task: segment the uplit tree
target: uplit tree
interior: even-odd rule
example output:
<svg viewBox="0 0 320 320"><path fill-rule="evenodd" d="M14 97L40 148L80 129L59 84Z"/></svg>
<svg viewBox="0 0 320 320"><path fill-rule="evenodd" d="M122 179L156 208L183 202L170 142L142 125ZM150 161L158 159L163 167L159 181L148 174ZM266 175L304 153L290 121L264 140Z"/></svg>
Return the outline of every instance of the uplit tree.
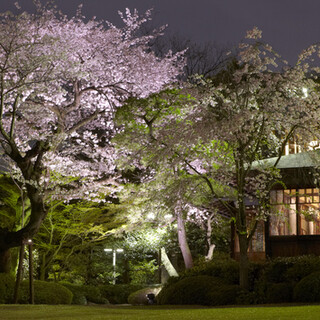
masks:
<svg viewBox="0 0 320 320"><path fill-rule="evenodd" d="M0 141L3 158L14 175L25 189L31 208L31 214L25 225L18 231L2 227L0 235L0 271L4 271L8 249L20 245L25 239L32 238L39 228L47 213L47 199L96 198L107 189L109 195L112 182L110 174L114 168L113 162L114 154L108 140L113 132L112 118L114 110L128 97L145 97L151 93L156 92L175 81L182 68L183 61L181 54L171 55L159 59L148 48L149 41L160 34L156 32L151 36L136 36L141 24L150 18L149 10L141 19L136 11L120 14L124 24L124 28L118 28L107 22L100 22L93 19L86 22L79 12L71 19L41 5L36 0L37 14L23 12L17 15L10 13L1 14L0 21Z"/></svg>
<svg viewBox="0 0 320 320"><path fill-rule="evenodd" d="M130 138L133 146L139 142L141 146L139 151L132 153L138 160L140 154L144 154L143 161L150 164L163 160L200 179L207 187L207 202L213 205L221 212L227 212L233 218L240 248L240 286L248 288L248 259L247 250L259 220L264 220L268 215L268 197L271 186L281 179L276 166L282 155L286 144L294 134L306 139L316 132L318 115L319 97L316 83L308 72L308 66L301 58L296 66L290 67L278 56L270 46L260 41L261 33L256 27L248 33L246 42L240 44L237 57L223 70L212 78L198 77L180 93L158 95L123 106L132 112L120 113L128 116L122 118L129 123L124 131ZM256 200L256 215L247 220L246 207L247 200ZM259 165L259 160L274 156L278 158L271 167Z"/></svg>
<svg viewBox="0 0 320 320"><path fill-rule="evenodd" d="M211 223L215 223L213 217L217 211L212 207L212 202L207 196L210 191L205 180L194 172L193 168L197 167L196 146L189 143L185 130L184 120L194 100L189 96L176 89L172 89L151 95L142 99L131 99L124 105L117 110L116 117L118 125L123 125L123 129L114 139L122 156L122 161L117 162L125 167L135 166L145 173L140 178L139 190L134 193L132 197L145 199L143 208L144 216L140 215L138 222L143 221L149 212L153 212L157 217L157 221L161 224L176 223L178 243L183 257L186 268L191 268L193 264L193 259L189 245L186 229L186 222L191 219L204 222L209 228L204 232L209 232L210 226L207 224L211 218ZM215 188L217 193L227 194L231 191L212 181L210 186ZM209 258L214 247L210 235L207 239ZM139 211L137 203L132 203L130 211ZM164 218L171 214L169 221Z"/></svg>
<svg viewBox="0 0 320 320"><path fill-rule="evenodd" d="M240 286L248 288L248 247L257 226L258 221L265 220L268 215L269 192L274 183L282 180L276 166L284 152L285 146L294 135L307 139L316 134L319 102L319 96L317 92L317 84L308 73L307 65L300 61L295 67L288 67L273 50L270 46L261 42L261 31L255 28L247 33L247 41L240 44L238 57L228 68L212 79L199 78L197 102L192 110L186 118L189 127L186 131L189 141L203 146L201 151L198 155L202 161L200 169L194 168L194 172L202 176L208 182L207 176L220 183L232 187L235 192L235 198L227 198L217 194L212 187L212 195L227 209L234 220L235 228L238 237L240 250ZM247 217L246 204L256 198L255 216ZM262 159L273 156L277 158L270 167L263 165Z"/></svg>
<svg viewBox="0 0 320 320"><path fill-rule="evenodd" d="M70 263L78 253L83 251L88 247L99 246L106 239L116 231L125 221L121 221L116 216L117 210L113 204L90 202L92 201L73 201L73 203L65 203L62 201L57 201L51 204L47 215L38 232L34 237L34 247L37 251L39 257L38 266L38 276L40 280L45 280L52 271L53 265L57 265L61 260L59 271L64 270Z"/></svg>

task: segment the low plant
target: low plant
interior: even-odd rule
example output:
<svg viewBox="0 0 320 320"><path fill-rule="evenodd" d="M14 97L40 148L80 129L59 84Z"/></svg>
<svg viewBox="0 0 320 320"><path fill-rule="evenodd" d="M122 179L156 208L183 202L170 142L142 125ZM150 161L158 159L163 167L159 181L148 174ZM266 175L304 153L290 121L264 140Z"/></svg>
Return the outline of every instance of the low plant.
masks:
<svg viewBox="0 0 320 320"><path fill-rule="evenodd" d="M320 302L320 271L311 274L305 277L301 280L297 284L294 289L294 300L298 302Z"/></svg>
<svg viewBox="0 0 320 320"><path fill-rule="evenodd" d="M13 275L8 273L0 273L0 304L8 303L12 302L13 298L14 289L15 283L15 279Z"/></svg>
<svg viewBox="0 0 320 320"><path fill-rule="evenodd" d="M267 287L266 298L266 302L269 303L279 303L292 302L293 294L293 288L291 283L287 282L283 282L281 283L269 283L271 284Z"/></svg>
<svg viewBox="0 0 320 320"><path fill-rule="evenodd" d="M71 291L65 287L57 283L35 280L34 283L34 300L35 304L50 304L54 305L59 304L71 304L73 295ZM23 280L20 286L18 302L21 303L29 303L29 282Z"/></svg>
<svg viewBox="0 0 320 320"><path fill-rule="evenodd" d="M203 275L198 276L186 277L177 282L165 286L157 297L160 304L189 304L210 305L233 304L235 303L237 293L239 290L239 286L226 283L220 278Z"/></svg>
<svg viewBox="0 0 320 320"><path fill-rule="evenodd" d="M124 304L128 303L128 298L130 294L134 292L143 288L143 286L142 285L122 284L118 284L114 285L103 285L99 286L99 289L102 297L106 298L111 304Z"/></svg>

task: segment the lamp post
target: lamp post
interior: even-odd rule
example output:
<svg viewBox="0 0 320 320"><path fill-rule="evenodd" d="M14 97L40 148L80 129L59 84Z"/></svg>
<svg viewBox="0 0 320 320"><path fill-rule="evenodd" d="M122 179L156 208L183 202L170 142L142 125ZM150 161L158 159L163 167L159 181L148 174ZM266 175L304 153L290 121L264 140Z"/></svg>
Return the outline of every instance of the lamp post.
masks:
<svg viewBox="0 0 320 320"><path fill-rule="evenodd" d="M121 253L125 250L121 249L104 249L105 252L112 252L113 256L112 262L113 268L113 286L116 282L116 255L117 253Z"/></svg>

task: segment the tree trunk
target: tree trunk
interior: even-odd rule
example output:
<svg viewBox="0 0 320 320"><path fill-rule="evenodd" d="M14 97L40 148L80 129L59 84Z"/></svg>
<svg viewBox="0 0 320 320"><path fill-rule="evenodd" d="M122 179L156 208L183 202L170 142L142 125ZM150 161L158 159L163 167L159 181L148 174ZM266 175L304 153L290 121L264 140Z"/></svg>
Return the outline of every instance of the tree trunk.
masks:
<svg viewBox="0 0 320 320"><path fill-rule="evenodd" d="M184 221L181 212L177 212L176 214L177 218L178 230L178 240L180 249L182 253L186 269L189 269L193 267L193 260L192 256L187 240Z"/></svg>
<svg viewBox="0 0 320 320"><path fill-rule="evenodd" d="M215 244L209 244L209 247L208 252L205 258L207 261L211 261L212 259L213 253L216 246Z"/></svg>
<svg viewBox="0 0 320 320"><path fill-rule="evenodd" d="M5 268L10 268L9 258L10 256L9 250L10 248L19 247L21 243L30 239L37 233L43 220L46 217L47 211L44 204L44 197L39 190L32 187L28 187L28 197L30 201L31 205L31 213L30 218L27 224L21 229L17 231L10 231L6 229L0 229L0 272L7 272L2 270L9 270Z"/></svg>
<svg viewBox="0 0 320 320"><path fill-rule="evenodd" d="M38 273L39 280L44 281L46 280L46 255L44 252L40 257L39 261L40 260L41 261L39 265L39 275Z"/></svg>
<svg viewBox="0 0 320 320"><path fill-rule="evenodd" d="M15 283L13 303L16 304L17 304L18 300L19 289L22 275L23 269L24 252L25 248L24 244L21 244L20 249L19 257L19 261L16 278L16 283Z"/></svg>
<svg viewBox="0 0 320 320"><path fill-rule="evenodd" d="M249 289L249 261L247 252L248 248L248 245L247 234L245 234L239 233L238 236L239 240L240 254L240 271L239 275L240 279L240 286L244 289Z"/></svg>
<svg viewBox="0 0 320 320"><path fill-rule="evenodd" d="M212 220L214 216L212 213L208 218L207 220L206 229L206 238L208 246L208 251L206 257L204 258L208 261L212 260L213 253L216 245L212 243L211 239L212 233Z"/></svg>
<svg viewBox="0 0 320 320"><path fill-rule="evenodd" d="M176 270L169 259L166 253L165 248L162 247L161 250L161 261L164 266L170 277L178 277L178 274Z"/></svg>

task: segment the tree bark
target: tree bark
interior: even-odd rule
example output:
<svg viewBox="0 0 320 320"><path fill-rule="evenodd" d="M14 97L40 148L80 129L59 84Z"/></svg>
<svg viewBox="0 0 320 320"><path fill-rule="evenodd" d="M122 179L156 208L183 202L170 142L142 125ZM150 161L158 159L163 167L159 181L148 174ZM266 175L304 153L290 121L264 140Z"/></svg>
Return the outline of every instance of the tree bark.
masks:
<svg viewBox="0 0 320 320"><path fill-rule="evenodd" d="M215 244L210 244L209 247L208 252L205 258L207 261L211 261L212 259L214 250L216 246Z"/></svg>
<svg viewBox="0 0 320 320"><path fill-rule="evenodd" d="M239 240L240 254L240 271L239 275L240 281L240 286L244 289L249 289L249 261L247 252L248 248L248 245L247 234L243 234L239 233L238 236Z"/></svg>
<svg viewBox="0 0 320 320"><path fill-rule="evenodd" d="M183 256L184 262L186 269L189 269L193 267L193 260L191 252L188 244L187 239L184 221L182 215L183 214L179 211L180 212L176 212L177 221L178 229L178 238L179 246Z"/></svg>
<svg viewBox="0 0 320 320"><path fill-rule="evenodd" d="M240 286L244 289L249 289L249 263L247 251L249 240L248 242L247 218L245 207L245 182L247 171L245 168L244 153L244 148L241 141L239 143L238 155L238 159L236 162L237 190L238 191L237 202L238 208L236 216L236 224L238 235L239 241L240 257L239 274ZM237 158L237 155L234 157Z"/></svg>
<svg viewBox="0 0 320 320"><path fill-rule="evenodd" d="M216 245L212 243L211 239L212 233L212 222L213 216L212 214L208 217L206 225L206 238L208 246L208 251L206 257L204 258L208 261L212 260L213 253Z"/></svg>
<svg viewBox="0 0 320 320"><path fill-rule="evenodd" d="M176 270L169 259L166 253L165 248L162 247L161 250L161 261L164 266L170 277L178 277L178 274Z"/></svg>
<svg viewBox="0 0 320 320"><path fill-rule="evenodd" d="M39 262L40 260L39 267L39 275L38 273L39 280L44 281L46 280L46 255L44 252L40 257Z"/></svg>
<svg viewBox="0 0 320 320"><path fill-rule="evenodd" d="M44 200L43 196L39 190L33 187L27 187L28 192L27 192L31 205L31 213L30 218L27 224L21 229L17 231L10 231L6 229L0 230L0 272L9 272L8 267L10 268L9 257L10 257L10 253L9 249L20 246L22 242L26 241L34 236L38 231L42 222L46 218L47 211L44 204Z"/></svg>
<svg viewBox="0 0 320 320"><path fill-rule="evenodd" d="M19 260L18 268L16 277L16 281L14 290L14 294L13 303L16 304L17 304L18 300L19 289L23 270L23 265L24 253L25 247L23 243L22 243L20 247Z"/></svg>

